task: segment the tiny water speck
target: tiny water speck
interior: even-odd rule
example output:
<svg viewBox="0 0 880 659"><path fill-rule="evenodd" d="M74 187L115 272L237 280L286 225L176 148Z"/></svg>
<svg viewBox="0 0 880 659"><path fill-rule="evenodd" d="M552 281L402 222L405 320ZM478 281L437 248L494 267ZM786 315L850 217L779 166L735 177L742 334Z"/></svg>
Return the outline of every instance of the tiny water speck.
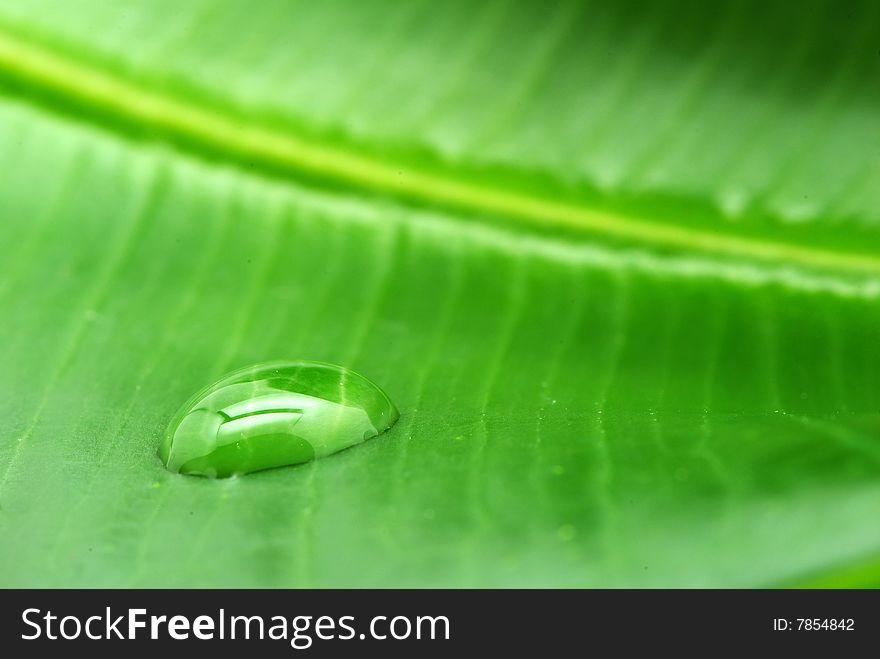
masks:
<svg viewBox="0 0 880 659"><path fill-rule="evenodd" d="M399 412L386 394L375 384L363 376L341 366L314 361L287 361L256 364L233 372L201 390L189 399L171 420L159 449L159 457L171 472L219 478L301 463L332 454L381 434L398 420Z"/></svg>
<svg viewBox="0 0 880 659"><path fill-rule="evenodd" d="M574 539L576 534L576 530L574 526L570 524L564 524L558 528L557 533L559 540L563 542L568 542Z"/></svg>

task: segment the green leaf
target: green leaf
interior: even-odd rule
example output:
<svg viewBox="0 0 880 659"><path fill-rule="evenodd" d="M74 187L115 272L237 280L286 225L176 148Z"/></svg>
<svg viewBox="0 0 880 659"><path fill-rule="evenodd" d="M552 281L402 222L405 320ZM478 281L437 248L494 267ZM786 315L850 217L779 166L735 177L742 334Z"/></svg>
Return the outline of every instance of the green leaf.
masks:
<svg viewBox="0 0 880 659"><path fill-rule="evenodd" d="M676 586L877 585L880 560L880 306L880 146L877 3L589 3L157 2L6 2L0 10L0 483L0 586ZM230 370L263 361L301 359L333 362L364 374L386 391L402 414L395 427L361 445L307 464L217 481L170 473L156 454L167 423L186 399Z"/></svg>

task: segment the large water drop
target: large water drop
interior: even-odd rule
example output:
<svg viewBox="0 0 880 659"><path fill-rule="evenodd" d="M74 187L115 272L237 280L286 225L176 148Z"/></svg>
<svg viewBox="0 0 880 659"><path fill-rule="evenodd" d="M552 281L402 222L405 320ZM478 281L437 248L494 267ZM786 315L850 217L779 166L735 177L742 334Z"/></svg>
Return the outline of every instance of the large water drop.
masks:
<svg viewBox="0 0 880 659"><path fill-rule="evenodd" d="M321 362L291 361L258 364L235 371L197 393L184 404L169 425L158 453L169 471L212 477L223 477L305 462L334 453L378 435L392 426L399 417L398 411L385 393L367 378L342 367Z"/></svg>

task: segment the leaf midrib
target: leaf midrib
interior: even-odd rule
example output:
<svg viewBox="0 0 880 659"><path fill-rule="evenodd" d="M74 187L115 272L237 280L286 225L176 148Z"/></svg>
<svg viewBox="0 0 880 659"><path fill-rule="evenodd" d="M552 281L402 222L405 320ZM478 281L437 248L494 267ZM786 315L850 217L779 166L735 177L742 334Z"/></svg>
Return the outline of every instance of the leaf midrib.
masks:
<svg viewBox="0 0 880 659"><path fill-rule="evenodd" d="M464 180L447 173L435 173L401 162L380 159L243 120L217 107L205 106L171 94L141 86L116 73L74 59L0 28L0 73L35 88L155 132L173 136L187 144L197 144L236 163L259 164L293 175L314 177L419 202L478 214L516 219L528 225L571 230L663 248L669 248L760 262L847 273L880 275L880 255L837 250L675 225L645 217L609 211L498 186Z"/></svg>

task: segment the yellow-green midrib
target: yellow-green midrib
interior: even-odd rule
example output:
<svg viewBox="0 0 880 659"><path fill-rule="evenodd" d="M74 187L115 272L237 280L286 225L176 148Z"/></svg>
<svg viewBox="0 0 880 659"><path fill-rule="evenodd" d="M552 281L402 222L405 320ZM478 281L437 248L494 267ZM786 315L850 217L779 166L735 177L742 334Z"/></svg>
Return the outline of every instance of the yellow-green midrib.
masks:
<svg viewBox="0 0 880 659"><path fill-rule="evenodd" d="M745 260L848 273L871 275L880 274L880 255L850 252L678 225L649 218L603 210L527 192L477 182L363 154L245 120L221 108L189 100L180 95L142 85L115 72L63 55L51 48L0 28L0 74L41 91L152 131L175 137L188 144L195 144L238 163L259 164L296 176L316 178L438 206L519 221L528 225L572 230L645 245Z"/></svg>

